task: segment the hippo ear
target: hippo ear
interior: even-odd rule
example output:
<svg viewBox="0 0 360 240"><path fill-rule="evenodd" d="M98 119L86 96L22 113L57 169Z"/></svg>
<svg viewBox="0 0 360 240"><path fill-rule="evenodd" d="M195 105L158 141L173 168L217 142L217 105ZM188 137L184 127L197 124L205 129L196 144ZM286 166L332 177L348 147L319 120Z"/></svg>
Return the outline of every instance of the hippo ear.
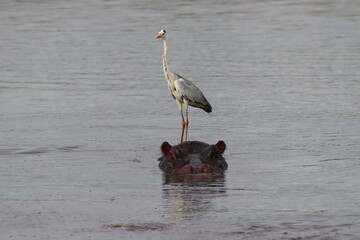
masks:
<svg viewBox="0 0 360 240"><path fill-rule="evenodd" d="M225 149L226 149L226 145L224 141L220 140L216 145L219 150L219 151L221 154L224 153Z"/></svg>
<svg viewBox="0 0 360 240"><path fill-rule="evenodd" d="M173 147L167 142L163 142L161 146L161 152L166 155L171 149Z"/></svg>

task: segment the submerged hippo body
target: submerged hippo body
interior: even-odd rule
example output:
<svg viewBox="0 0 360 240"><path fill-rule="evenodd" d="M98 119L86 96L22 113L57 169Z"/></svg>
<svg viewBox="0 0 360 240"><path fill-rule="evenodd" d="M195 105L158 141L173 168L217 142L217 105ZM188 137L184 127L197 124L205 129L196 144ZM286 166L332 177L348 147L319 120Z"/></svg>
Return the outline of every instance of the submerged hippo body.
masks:
<svg viewBox="0 0 360 240"><path fill-rule="evenodd" d="M198 141L187 141L174 146L171 146L168 142L164 142L161 146L161 151L163 155L158 159L160 161L159 168L168 173L171 172L196 173L207 173L222 172L227 169L228 166L225 159L222 155L226 149L226 145L223 141L219 141L216 145L210 145L206 143Z"/></svg>

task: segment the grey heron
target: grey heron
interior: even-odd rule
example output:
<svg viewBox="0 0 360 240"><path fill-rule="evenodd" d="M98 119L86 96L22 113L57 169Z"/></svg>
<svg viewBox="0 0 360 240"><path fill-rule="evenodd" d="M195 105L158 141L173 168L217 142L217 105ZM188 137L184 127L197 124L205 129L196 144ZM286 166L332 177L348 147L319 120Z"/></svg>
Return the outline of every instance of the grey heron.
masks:
<svg viewBox="0 0 360 240"><path fill-rule="evenodd" d="M200 108L209 113L212 111L212 107L199 88L190 81L177 74L170 71L167 60L168 41L167 40L166 32L163 28L158 34L155 39L163 39L163 44L164 48L162 57L163 69L165 77L167 81L169 90L172 96L176 101L181 115L182 121L182 130L180 142L187 141L189 120L188 119L188 105L198 108ZM183 103L185 108L186 117L184 117L183 110ZM185 139L184 136L184 130L185 132Z"/></svg>

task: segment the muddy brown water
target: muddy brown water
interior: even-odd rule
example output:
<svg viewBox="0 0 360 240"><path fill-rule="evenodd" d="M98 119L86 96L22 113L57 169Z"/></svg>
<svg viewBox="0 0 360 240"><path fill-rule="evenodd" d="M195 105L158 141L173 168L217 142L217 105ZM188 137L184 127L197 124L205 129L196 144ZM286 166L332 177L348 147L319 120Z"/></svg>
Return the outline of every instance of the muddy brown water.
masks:
<svg viewBox="0 0 360 240"><path fill-rule="evenodd" d="M355 0L341 1L126 1L78 1L5 1L0 2L0 238L11 239L359 239L360 233L360 40L360 2ZM197 109L190 109L190 126L189 139L215 143L221 139L227 143L226 158L230 168L224 175L183 177L164 175L157 167L161 142L179 143L181 120L175 103L168 93L161 66L162 43L154 37L161 28L167 29L169 40L169 63L172 69L198 85L213 106L213 113L209 114Z"/></svg>

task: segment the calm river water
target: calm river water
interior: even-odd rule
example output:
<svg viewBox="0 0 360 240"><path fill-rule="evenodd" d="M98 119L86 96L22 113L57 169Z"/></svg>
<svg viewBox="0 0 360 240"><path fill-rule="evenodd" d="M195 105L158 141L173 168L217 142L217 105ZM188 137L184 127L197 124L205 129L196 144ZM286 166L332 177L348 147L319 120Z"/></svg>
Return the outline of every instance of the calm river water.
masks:
<svg viewBox="0 0 360 240"><path fill-rule="evenodd" d="M239 1L205 0L194 1L128 0L21 1L3 0L0 7L0 239L360 239L360 2L356 0L332 1ZM173 70L197 84L213 106L212 114L191 107L189 139L215 143L222 138L227 144L226 158L230 167L224 177L199 176L180 179L167 178L157 167L161 142L179 143L181 122L176 104L168 92L161 65L162 42L154 38L161 28L167 29L169 41L169 64Z"/></svg>

